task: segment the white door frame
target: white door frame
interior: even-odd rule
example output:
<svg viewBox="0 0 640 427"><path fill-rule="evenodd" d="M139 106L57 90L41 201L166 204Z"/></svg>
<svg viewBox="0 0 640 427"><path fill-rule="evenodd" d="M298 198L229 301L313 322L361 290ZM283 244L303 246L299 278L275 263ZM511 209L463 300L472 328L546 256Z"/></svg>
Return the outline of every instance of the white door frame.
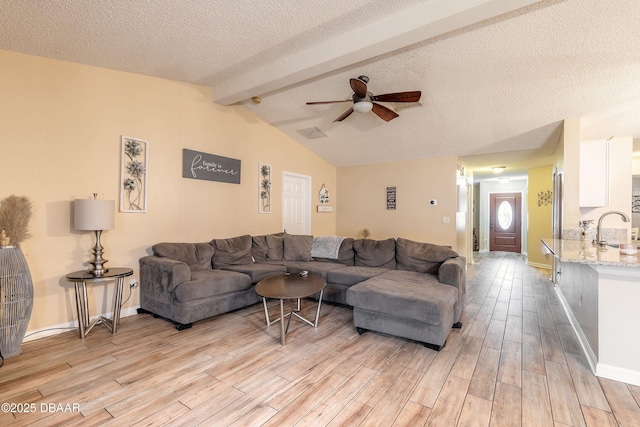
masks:
<svg viewBox="0 0 640 427"><path fill-rule="evenodd" d="M285 207L284 196L284 183L287 177L293 177L305 180L304 188L305 186L305 199L304 204L305 208L303 220L304 222L304 234L311 234L311 187L312 178L311 176L285 171L283 171L283 182L282 189L283 193L282 202L282 228L284 231L285 227L284 221L285 219L284 211Z"/></svg>

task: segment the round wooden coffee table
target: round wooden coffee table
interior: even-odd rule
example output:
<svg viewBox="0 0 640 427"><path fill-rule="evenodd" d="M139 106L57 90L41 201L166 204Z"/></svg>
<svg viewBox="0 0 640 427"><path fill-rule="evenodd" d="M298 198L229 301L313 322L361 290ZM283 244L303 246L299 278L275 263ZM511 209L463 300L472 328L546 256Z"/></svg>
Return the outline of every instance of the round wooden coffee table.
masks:
<svg viewBox="0 0 640 427"><path fill-rule="evenodd" d="M306 277L299 274L284 274L264 279L257 283L255 290L257 294L263 297L263 302L267 326L278 321L281 323L281 344L286 345L286 336L292 315L297 317L313 327L317 327L319 318L324 288L326 284L325 280L318 274L309 273ZM319 293L318 303L314 323L298 314L293 307L285 316L284 307L284 299L297 299L297 311L300 311L300 298L311 296ZM266 298L279 299L280 309L280 318L271 322L270 319ZM289 317L287 325L285 330L284 319L287 315Z"/></svg>

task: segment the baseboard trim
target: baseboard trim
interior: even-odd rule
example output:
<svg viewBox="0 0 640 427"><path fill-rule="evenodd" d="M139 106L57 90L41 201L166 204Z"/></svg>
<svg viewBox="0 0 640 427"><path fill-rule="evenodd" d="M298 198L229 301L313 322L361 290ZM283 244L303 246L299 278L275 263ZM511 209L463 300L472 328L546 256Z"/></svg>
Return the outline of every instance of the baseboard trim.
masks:
<svg viewBox="0 0 640 427"><path fill-rule="evenodd" d="M637 386L640 386L640 372L623 368L613 366L601 363L596 364L596 375L605 378L630 384Z"/></svg>
<svg viewBox="0 0 640 427"><path fill-rule="evenodd" d="M77 330L78 326L77 319L69 322L63 323L32 331L28 331L23 341L23 343L39 339L56 335L73 329ZM140 306L123 309L121 311L121 318L137 314L137 310ZM102 316L112 318L113 312L103 313ZM92 316L92 318L97 317L98 316Z"/></svg>
<svg viewBox="0 0 640 427"><path fill-rule="evenodd" d="M552 266L551 265L538 263L527 261L527 265L531 266L531 267L544 269L551 270L552 268Z"/></svg>

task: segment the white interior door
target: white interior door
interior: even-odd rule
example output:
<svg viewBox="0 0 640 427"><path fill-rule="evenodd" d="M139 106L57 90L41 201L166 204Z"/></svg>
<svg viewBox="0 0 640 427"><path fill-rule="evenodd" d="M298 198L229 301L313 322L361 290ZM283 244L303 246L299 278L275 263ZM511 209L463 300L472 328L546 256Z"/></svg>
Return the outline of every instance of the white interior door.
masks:
<svg viewBox="0 0 640 427"><path fill-rule="evenodd" d="M295 174L288 172L284 172L283 177L283 230L290 234L310 234L310 212L311 200L310 196L311 180L310 176Z"/></svg>

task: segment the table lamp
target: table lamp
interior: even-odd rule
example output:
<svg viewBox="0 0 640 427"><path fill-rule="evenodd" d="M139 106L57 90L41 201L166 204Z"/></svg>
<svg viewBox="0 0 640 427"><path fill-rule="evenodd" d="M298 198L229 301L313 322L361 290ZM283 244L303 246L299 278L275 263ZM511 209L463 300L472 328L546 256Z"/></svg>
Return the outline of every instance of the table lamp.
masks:
<svg viewBox="0 0 640 427"><path fill-rule="evenodd" d="M92 251L94 258L90 263L92 267L88 272L96 276L102 276L106 271L104 265L108 260L103 258L103 247L100 241L102 231L109 230L114 228L115 207L115 201L111 200L98 200L96 192L93 199L76 199L74 203L74 229L84 231L94 231L96 236L96 242Z"/></svg>

